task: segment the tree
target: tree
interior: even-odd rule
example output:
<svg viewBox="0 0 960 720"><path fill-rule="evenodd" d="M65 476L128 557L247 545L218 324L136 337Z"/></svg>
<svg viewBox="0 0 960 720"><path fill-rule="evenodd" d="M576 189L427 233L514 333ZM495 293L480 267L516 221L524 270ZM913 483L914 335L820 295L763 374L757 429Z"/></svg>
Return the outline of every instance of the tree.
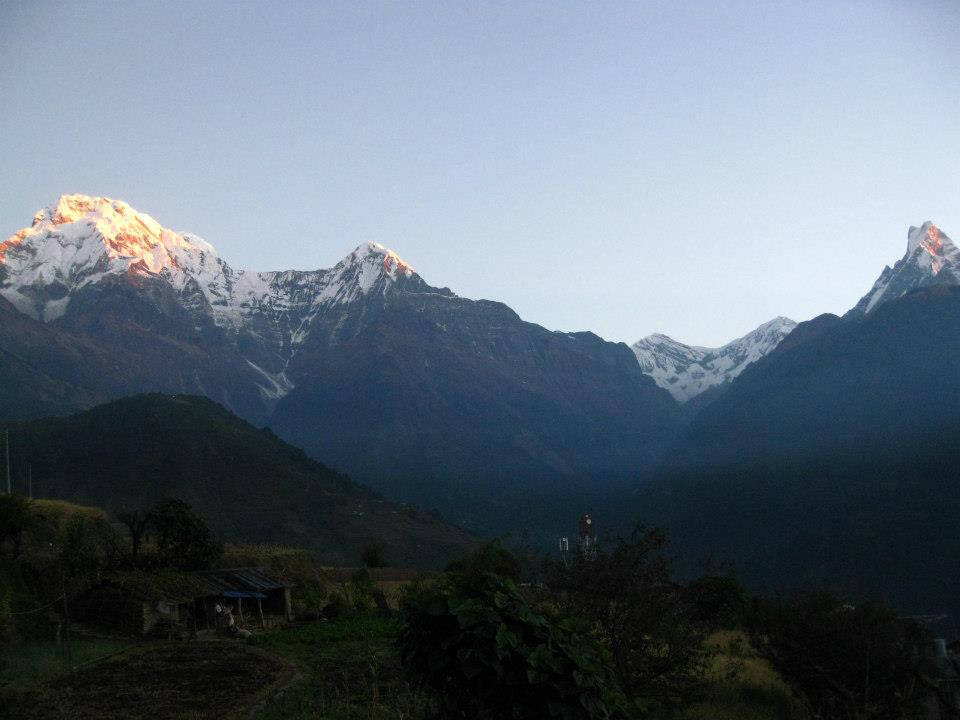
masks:
<svg viewBox="0 0 960 720"><path fill-rule="evenodd" d="M213 536L209 528L203 520L193 512L189 505L178 499L166 499L155 505L148 515L148 521L156 532L158 554L163 561L175 566L190 570L207 568L213 565L223 553L223 546Z"/></svg>
<svg viewBox="0 0 960 720"><path fill-rule="evenodd" d="M145 534L150 525L150 519L148 514L140 510L128 510L124 509L116 512L116 517L122 524L126 526L130 534L131 542L131 558L134 565L138 562L141 545Z"/></svg>
<svg viewBox="0 0 960 720"><path fill-rule="evenodd" d="M689 601L689 594L683 586L671 580L668 565L662 554L667 538L662 530L637 528L629 542L621 540L611 552L599 547L595 555L578 557L568 566L555 562L548 568L547 583L561 610L566 615L585 618L596 626L601 638L610 648L621 683L628 697L638 706L659 708L666 711L693 695L701 685L707 656L704 646L705 625L698 621L698 607Z"/></svg>
<svg viewBox="0 0 960 720"><path fill-rule="evenodd" d="M789 598L755 599L750 627L752 644L791 686L813 716L827 720L892 720L910 716L911 711L917 711L925 693L921 669L923 636L916 624L898 617L885 607L872 603L849 605L826 593L806 593Z"/></svg>
<svg viewBox="0 0 960 720"><path fill-rule="evenodd" d="M22 495L16 494L5 494L0 496L0 546L10 540L14 558L19 558L24 533L39 525L41 519L34 507L32 500Z"/></svg>
<svg viewBox="0 0 960 720"><path fill-rule="evenodd" d="M82 585L88 580L95 577L99 570L115 565L120 553L118 533L104 517L89 517L82 514L74 514L67 519L66 524L58 531L56 541L60 548L60 560L67 579Z"/></svg>
<svg viewBox="0 0 960 720"><path fill-rule="evenodd" d="M496 720L503 718L562 718L570 720L623 717L622 704L607 653L581 623L540 612L532 608L514 581L482 568L489 558L469 561L429 584L414 586L402 600L401 611L404 627L399 640L403 664L416 682L431 689L438 697L445 717Z"/></svg>

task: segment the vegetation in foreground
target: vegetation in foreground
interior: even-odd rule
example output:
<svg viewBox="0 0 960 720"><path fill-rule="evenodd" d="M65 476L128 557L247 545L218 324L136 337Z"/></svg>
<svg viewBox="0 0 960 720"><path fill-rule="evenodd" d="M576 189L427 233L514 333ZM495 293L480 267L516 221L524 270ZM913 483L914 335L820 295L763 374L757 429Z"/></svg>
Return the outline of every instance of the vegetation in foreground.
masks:
<svg viewBox="0 0 960 720"><path fill-rule="evenodd" d="M664 557L665 537L659 530L639 531L628 541L575 556L570 562L522 563L495 543L452 565L442 575L408 583L393 604L374 580L375 569L327 574L300 550L270 546L221 546L185 504L170 500L142 517L127 517L131 551L103 511L64 504L34 504L19 496L0 496L0 650L0 711L12 717L209 717L253 707L264 718L555 718L592 720L610 718L891 720L916 717L924 703L940 704L947 717L954 711L942 682L950 668L927 657L928 640L916 625L875 604L849 605L819 592L784 598L747 598L734 579L709 575L684 584L673 580ZM252 645L220 640L146 642L125 650L99 641L72 643L66 662L37 641L54 624L66 633L58 605L92 580L128 562L138 574L157 577L216 562L262 565L298 585L296 611L302 625L254 634ZM134 538L146 518L155 536L148 543ZM38 658L34 673L26 671L28 658ZM378 564L374 551L365 560Z"/></svg>
<svg viewBox="0 0 960 720"><path fill-rule="evenodd" d="M185 642L152 642L48 680L13 690L3 687L1 717L22 720L50 720L56 718L92 720L123 720L139 718L209 718L240 715L263 702L294 673L293 668L272 656L242 644L214 640Z"/></svg>

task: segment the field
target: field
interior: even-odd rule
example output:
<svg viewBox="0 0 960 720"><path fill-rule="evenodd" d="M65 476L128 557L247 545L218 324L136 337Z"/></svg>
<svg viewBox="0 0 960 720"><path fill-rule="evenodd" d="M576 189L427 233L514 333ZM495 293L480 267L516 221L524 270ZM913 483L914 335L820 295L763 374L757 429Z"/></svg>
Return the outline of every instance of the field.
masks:
<svg viewBox="0 0 960 720"><path fill-rule="evenodd" d="M432 705L428 698L412 689L403 679L394 641L399 628L395 620L373 616L365 616L278 630L257 638L257 645L296 663L302 672L300 678L270 703L258 717L262 720L325 718L331 720L371 720L388 719L416 720L432 717Z"/></svg>
<svg viewBox="0 0 960 720"><path fill-rule="evenodd" d="M21 683L27 683L61 674L75 667L89 663L116 653L128 647L132 643L122 640L80 640L71 642L68 656L65 646L49 641L27 643L5 651L0 650L0 688Z"/></svg>
<svg viewBox="0 0 960 720"><path fill-rule="evenodd" d="M155 642L136 646L102 661L25 685L21 683L0 687L0 716L25 720L64 718L113 720L147 718L158 720L193 719L247 715L297 675L293 665L255 648L229 641L211 640L173 643Z"/></svg>
<svg viewBox="0 0 960 720"><path fill-rule="evenodd" d="M394 619L368 615L289 627L255 635L250 645L224 639L144 643L126 646L120 641L86 641L73 644L73 671L54 644L21 646L15 662L8 662L0 677L0 717L28 720L67 718L118 720L122 718L149 718L153 720L198 720L232 715L267 720L302 720L321 718L332 720L424 720L435 716L431 699L410 687L403 677L394 641L400 628ZM741 632L721 631L707 641L714 653L706 681L706 696L679 713L684 720L778 720L795 716L789 690L766 663L754 655ZM102 661L81 665L85 660L114 652Z"/></svg>

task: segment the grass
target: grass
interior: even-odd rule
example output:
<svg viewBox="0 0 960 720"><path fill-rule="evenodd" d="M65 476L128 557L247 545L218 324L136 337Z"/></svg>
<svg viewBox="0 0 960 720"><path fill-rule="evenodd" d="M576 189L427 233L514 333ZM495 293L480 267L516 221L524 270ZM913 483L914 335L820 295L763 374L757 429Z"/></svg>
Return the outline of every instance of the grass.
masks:
<svg viewBox="0 0 960 720"><path fill-rule="evenodd" d="M71 641L69 659L65 647L52 641L33 642L5 647L0 652L0 687L14 683L32 682L49 678L71 670L75 667L115 653L129 646L129 641L117 640L83 639Z"/></svg>
<svg viewBox="0 0 960 720"><path fill-rule="evenodd" d="M713 633L705 642L713 654L705 678L707 684L705 698L686 707L679 716L684 720L786 720L797 716L797 708L790 689L766 660L757 656L744 632L736 630L724 630Z"/></svg>
<svg viewBox="0 0 960 720"><path fill-rule="evenodd" d="M261 720L322 718L332 720L415 720L433 717L433 706L429 699L409 686L402 676L395 640L400 628L396 620L373 616L362 616L277 630L258 637L257 646L297 663L302 677L271 703L257 717Z"/></svg>

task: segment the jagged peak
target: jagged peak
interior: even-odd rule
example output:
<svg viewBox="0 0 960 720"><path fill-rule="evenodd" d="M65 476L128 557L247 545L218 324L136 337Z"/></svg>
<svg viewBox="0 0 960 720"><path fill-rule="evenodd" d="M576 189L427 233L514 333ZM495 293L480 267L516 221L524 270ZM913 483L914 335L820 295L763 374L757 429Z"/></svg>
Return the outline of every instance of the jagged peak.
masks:
<svg viewBox="0 0 960 720"><path fill-rule="evenodd" d="M366 263L379 264L382 268L383 272L393 279L402 274L409 277L415 272L414 268L394 251L377 242L367 242L357 246L341 263L349 266L358 263Z"/></svg>
<svg viewBox="0 0 960 720"><path fill-rule="evenodd" d="M633 348L665 346L671 346L704 353L715 353L739 343L762 335L771 330L790 332L798 323L784 316L778 316L765 322L746 334L718 347L713 347L689 345L677 340L663 333L653 333L634 343Z"/></svg>
<svg viewBox="0 0 960 720"><path fill-rule="evenodd" d="M224 266L212 245L192 234L175 232L162 226L150 216L136 210L125 202L102 196L71 194L60 196L56 202L36 213L32 225L15 233L0 244L0 263L5 271L0 293L23 312L45 320L55 319L65 311L70 299L59 290L53 293L56 299L50 299L46 292L34 292L38 287L59 286L69 292L96 282L104 276L127 272L164 275L178 291L192 278L199 281L208 295L214 292L210 286L222 280Z"/></svg>
<svg viewBox="0 0 960 720"><path fill-rule="evenodd" d="M939 227L929 220L918 228L913 226L909 229L906 257L911 257L916 253L925 264L929 263L931 271L934 275L939 274L947 260L956 253L956 249L951 240Z"/></svg>
<svg viewBox="0 0 960 720"><path fill-rule="evenodd" d="M960 250L942 230L930 220L919 226L910 226L907 235L907 247L904 256L891 267L885 267L871 288L846 315L856 317L868 314L879 305L897 298L916 288L936 283L960 284Z"/></svg>
<svg viewBox="0 0 960 720"><path fill-rule="evenodd" d="M641 339L639 342L643 342L656 343L663 342L674 343L678 342L671 337L663 333L653 333Z"/></svg>
<svg viewBox="0 0 960 720"><path fill-rule="evenodd" d="M384 293L395 282L402 277L409 278L415 274L414 269L395 252L376 242L368 242L360 245L340 261L331 271L328 285L318 297L320 301L333 300L339 302L349 301L367 295L379 282Z"/></svg>
<svg viewBox="0 0 960 720"><path fill-rule="evenodd" d="M182 234L163 227L149 215L138 211L125 202L106 197L70 194L60 196L57 202L37 212L30 227L17 232L0 245L0 262L9 250L33 237L49 239L65 237L77 245L96 235L106 249L109 259L131 259L142 262L149 271L156 272L175 263L174 256L177 250L193 250L216 255L216 249L203 239L188 233Z"/></svg>
<svg viewBox="0 0 960 720"><path fill-rule="evenodd" d="M748 333L717 348L687 345L661 333L650 335L635 343L632 347L642 371L682 403L710 388L730 381L736 377L749 365L770 352L796 327L797 323L783 316L778 316L764 323Z"/></svg>
<svg viewBox="0 0 960 720"><path fill-rule="evenodd" d="M764 330L771 327L795 327L798 323L785 316L778 316L758 326L753 332Z"/></svg>
<svg viewBox="0 0 960 720"><path fill-rule="evenodd" d="M926 221L920 226L910 226L907 235L908 240L906 254L911 254L923 241L928 240L931 235L935 237L939 236L940 232L939 228L931 221Z"/></svg>

